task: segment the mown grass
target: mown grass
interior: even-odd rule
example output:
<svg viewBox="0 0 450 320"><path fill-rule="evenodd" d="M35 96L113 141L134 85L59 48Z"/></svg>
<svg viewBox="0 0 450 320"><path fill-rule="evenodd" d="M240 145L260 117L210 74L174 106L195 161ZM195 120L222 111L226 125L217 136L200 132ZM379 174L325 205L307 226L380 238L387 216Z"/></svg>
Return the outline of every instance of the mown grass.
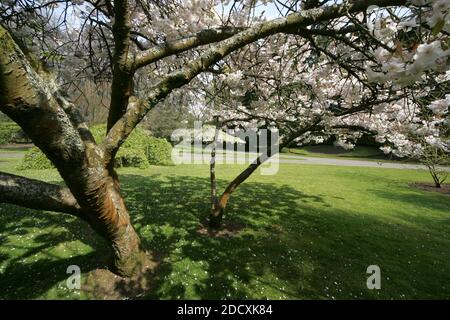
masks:
<svg viewBox="0 0 450 320"><path fill-rule="evenodd" d="M295 155L311 157L341 159L374 161L381 162L414 162L407 159L398 159L394 157L386 155L377 147L365 146L356 146L355 148L348 150L338 147L330 145L318 145L316 146L307 146L292 148L284 148L281 152L281 158L285 155Z"/></svg>
<svg viewBox="0 0 450 320"><path fill-rule="evenodd" d="M199 299L245 298L264 299L352 299L356 298L415 299L450 298L450 204L448 195L412 189L408 184L418 181L431 181L426 171L282 164L278 175L268 176L254 175L238 189L232 199L225 218L246 225L242 232L232 238L215 238L197 233L199 221L208 215L209 186L208 165L183 165L172 167L151 167L145 170L125 168L119 170L125 197L135 226L142 239L144 247L157 253L164 258L147 298L164 299L176 298ZM1 204L0 212L0 298L50 298L81 299L94 297L90 294L66 289L67 267L72 264L79 265L84 274L93 269L104 266L108 252L104 242L93 233L84 223L61 214L25 209L11 205ZM367 266L380 265L382 275L381 290L367 290ZM220 189L239 172L242 166L219 165L217 169ZM30 177L59 182L60 178L55 170L29 171L19 173ZM15 161L0 161L0 171L15 172Z"/></svg>

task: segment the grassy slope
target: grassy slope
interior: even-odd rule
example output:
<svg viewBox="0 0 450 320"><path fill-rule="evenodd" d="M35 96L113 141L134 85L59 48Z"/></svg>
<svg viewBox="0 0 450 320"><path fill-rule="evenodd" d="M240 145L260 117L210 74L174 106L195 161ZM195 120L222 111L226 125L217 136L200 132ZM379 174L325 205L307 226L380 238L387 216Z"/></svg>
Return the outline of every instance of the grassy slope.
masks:
<svg viewBox="0 0 450 320"><path fill-rule="evenodd" d="M282 164L278 176L263 176L256 174L240 187L232 199L226 218L245 223L248 227L238 236L230 239L205 237L196 232L198 221L208 213L208 166L152 167L148 170L120 169L124 192L136 227L145 247L162 253L165 258L149 298L412 298L450 298L450 229L449 196L409 188L408 183L415 181L429 181L428 172L402 170ZM66 267L76 263L85 272L102 265L106 250L104 243L81 222L60 214L29 210L9 205L0 205L0 298L85 298L86 294L65 290ZM374 292L366 288L366 267L372 264L380 265L382 274L382 289ZM239 171L239 166L217 166L220 188ZM28 176L53 181L60 181L55 170L20 172ZM0 170L14 173L14 163L0 160Z"/></svg>
<svg viewBox="0 0 450 320"><path fill-rule="evenodd" d="M373 161L380 162L406 162L410 163L415 161L405 159L403 160L399 160L386 155L377 147L361 146L356 146L354 149L348 150L338 147L327 145L319 145L315 146L307 146L296 148L284 148L280 154L281 157L288 155L295 155L311 157L357 160Z"/></svg>
<svg viewBox="0 0 450 320"><path fill-rule="evenodd" d="M330 145L319 145L315 146L307 146L295 148L286 148L282 150L284 151L296 154L308 156L316 156L339 157L361 157L365 158L376 157L383 157L384 155L382 151L379 148L366 146L356 146L355 148L348 150Z"/></svg>

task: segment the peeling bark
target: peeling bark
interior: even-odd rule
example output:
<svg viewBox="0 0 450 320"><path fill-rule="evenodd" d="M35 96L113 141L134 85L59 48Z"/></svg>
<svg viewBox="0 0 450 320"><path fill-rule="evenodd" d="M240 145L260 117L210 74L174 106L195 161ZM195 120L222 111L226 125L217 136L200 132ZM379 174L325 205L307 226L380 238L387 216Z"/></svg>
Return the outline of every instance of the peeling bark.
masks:
<svg viewBox="0 0 450 320"><path fill-rule="evenodd" d="M88 208L88 218L93 228L101 235L110 242L114 251L114 265L117 273L124 276L130 276L139 271L140 267L145 264L146 256L141 246L140 240L131 223L128 211L123 200L117 180L110 176L107 169L103 169L104 175L100 176L92 175L88 178L87 189L83 191L80 197L80 203L83 208Z"/></svg>
<svg viewBox="0 0 450 320"><path fill-rule="evenodd" d="M90 210L83 210L69 189L64 187L36 180L0 172L0 202L14 204L34 209L67 213L82 219L89 223L98 233L110 243L114 252L116 272L122 275L129 276L138 271L146 262L146 256L140 245L140 240L130 222L129 216L117 185L113 183L113 179L103 178L97 183L92 183L88 198L83 192L83 198L89 199L93 202L82 206Z"/></svg>

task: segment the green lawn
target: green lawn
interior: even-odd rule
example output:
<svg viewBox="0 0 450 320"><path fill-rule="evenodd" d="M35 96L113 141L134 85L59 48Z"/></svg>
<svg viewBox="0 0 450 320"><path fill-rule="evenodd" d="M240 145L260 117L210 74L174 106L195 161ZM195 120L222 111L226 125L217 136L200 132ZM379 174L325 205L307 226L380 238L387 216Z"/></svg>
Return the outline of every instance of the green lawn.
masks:
<svg viewBox="0 0 450 320"><path fill-rule="evenodd" d="M450 196L413 189L407 184L417 181L431 181L426 171L282 164L276 176L262 176L257 173L239 188L232 198L226 219L245 224L246 228L233 238L214 238L197 233L198 222L208 214L209 187L208 166L200 165L119 170L125 196L136 228L146 248L153 250L164 258L147 298L185 298L189 299L208 298L332 299L375 298L413 299L450 298ZM82 222L62 214L36 211L3 204L0 209L0 298L87 298L96 294L68 290L65 285L66 268L73 264L80 266L84 274L103 265L108 254L104 243ZM366 285L366 268L373 263L381 267L381 290L367 290ZM217 170L221 188L243 167L219 165ZM55 170L19 172L24 175L51 181L61 181ZM15 172L15 161L0 159L0 171Z"/></svg>
<svg viewBox="0 0 450 320"><path fill-rule="evenodd" d="M14 145L14 147L9 146L0 146L0 153L12 153L23 152L27 151L30 147L32 145L22 145L16 144L18 145Z"/></svg>
<svg viewBox="0 0 450 320"><path fill-rule="evenodd" d="M285 155L295 155L311 157L344 159L361 160L365 160L381 162L413 162L410 160L399 160L386 155L377 147L363 146L356 146L355 148L348 150L330 145L318 145L316 146L308 146L293 148L284 148L281 153L281 158Z"/></svg>

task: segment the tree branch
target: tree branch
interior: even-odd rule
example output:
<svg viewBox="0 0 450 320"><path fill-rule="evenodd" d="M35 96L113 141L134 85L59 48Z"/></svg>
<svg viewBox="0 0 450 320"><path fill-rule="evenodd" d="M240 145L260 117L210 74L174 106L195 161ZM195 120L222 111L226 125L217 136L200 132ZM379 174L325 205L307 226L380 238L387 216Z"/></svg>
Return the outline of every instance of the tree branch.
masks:
<svg viewBox="0 0 450 320"><path fill-rule="evenodd" d="M0 24L0 109L19 125L32 140L44 153L56 167L74 196L82 208L89 208L93 207L91 199L85 195L93 189L102 187L101 183L103 176L103 155L97 145L93 142L91 133L86 127L75 125L68 112L72 105L55 93L54 80L44 72L38 74L34 67L6 30ZM29 197L40 195L39 189L35 189L38 194Z"/></svg>
<svg viewBox="0 0 450 320"><path fill-rule="evenodd" d="M137 55L134 66L135 70L168 56L186 51L199 46L221 41L231 37L232 36L243 30L243 28L225 27L227 28L211 29L202 30L194 35L177 40L161 44L153 47L140 54Z"/></svg>
<svg viewBox="0 0 450 320"><path fill-rule="evenodd" d="M123 115L127 109L129 98L131 96L133 88L133 79L134 71L132 70L133 60L130 56L130 34L131 26L128 0L116 0L114 3L114 22L112 30L114 38L113 73L113 77L111 87L111 100L107 123L107 132Z"/></svg>
<svg viewBox="0 0 450 320"><path fill-rule="evenodd" d="M49 158L57 166L64 166L69 161L76 163L81 161L85 150L85 144L81 136L87 129L83 127L78 127L79 123L70 115L70 105L55 89L54 81L45 70L40 70L41 66L34 61L28 59L7 31L0 25L0 109L18 124L33 141Z"/></svg>
<svg viewBox="0 0 450 320"><path fill-rule="evenodd" d="M81 209L76 200L68 188L11 174L0 172L0 202L13 204L33 209L44 210L66 213L79 217L82 217Z"/></svg>

